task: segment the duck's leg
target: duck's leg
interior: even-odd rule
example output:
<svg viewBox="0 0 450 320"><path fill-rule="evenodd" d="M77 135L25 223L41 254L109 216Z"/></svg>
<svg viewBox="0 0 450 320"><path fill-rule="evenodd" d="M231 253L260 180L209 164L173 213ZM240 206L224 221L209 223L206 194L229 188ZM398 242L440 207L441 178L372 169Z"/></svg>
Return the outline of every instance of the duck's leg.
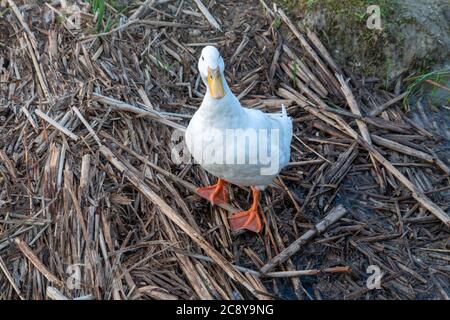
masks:
<svg viewBox="0 0 450 320"><path fill-rule="evenodd" d="M242 229L246 229L258 233L262 230L262 223L259 216L259 205L260 191L255 187L251 187L252 191L253 202L251 207L249 210L237 213L232 215L229 219L230 225L232 230L234 231Z"/></svg>
<svg viewBox="0 0 450 320"><path fill-rule="evenodd" d="M216 184L211 186L199 188L196 190L199 195L204 198L210 201L213 205L218 204L228 203L229 201L229 197L228 192L225 187L226 183L226 181L220 178L219 178Z"/></svg>

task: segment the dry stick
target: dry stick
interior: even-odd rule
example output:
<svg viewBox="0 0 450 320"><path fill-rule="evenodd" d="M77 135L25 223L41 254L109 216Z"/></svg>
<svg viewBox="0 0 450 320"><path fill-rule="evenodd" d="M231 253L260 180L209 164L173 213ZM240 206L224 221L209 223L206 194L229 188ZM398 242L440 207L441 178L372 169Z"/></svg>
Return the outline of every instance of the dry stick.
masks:
<svg viewBox="0 0 450 320"><path fill-rule="evenodd" d="M351 136L372 155L392 174L406 187L412 192L412 196L425 208L427 209L444 223L448 226L450 226L450 218L447 214L412 183L379 152L374 146L369 144L365 141L338 116L334 114L335 118L343 128L342 130ZM319 114L323 111L319 111L310 107L305 107L306 110L314 114ZM327 117L323 115L320 118L326 122ZM329 124L336 126L332 120Z"/></svg>
<svg viewBox="0 0 450 320"><path fill-rule="evenodd" d="M28 246L25 242L18 238L15 238L15 242L17 246L20 250L28 259L34 266L47 280L51 282L59 285L62 286L62 282L51 273L47 268L39 259Z"/></svg>
<svg viewBox="0 0 450 320"><path fill-rule="evenodd" d="M9 272L3 260L0 255L0 268L3 272L10 283L14 290L17 294L21 300L25 300L25 299L22 295L13 278Z"/></svg>
<svg viewBox="0 0 450 320"><path fill-rule="evenodd" d="M378 117L362 117L361 120L376 127L390 131L391 131L407 135L411 133L411 131L412 127L410 126L403 125L386 120L383 119Z"/></svg>
<svg viewBox="0 0 450 320"><path fill-rule="evenodd" d="M427 82L433 85L445 90L450 92L450 88L447 87L432 80L428 79L424 81Z"/></svg>
<svg viewBox="0 0 450 320"><path fill-rule="evenodd" d="M129 153L136 158L146 165L159 172L165 176L169 178L175 182L180 184L188 190L200 196L197 191L197 187L194 185L165 170L155 164L151 162L146 158L131 149L118 141L106 132L102 131L101 130L100 135L108 139L118 146L122 149ZM241 210L226 203L222 204L215 204L218 206L226 210L231 213L237 212Z"/></svg>
<svg viewBox="0 0 450 320"><path fill-rule="evenodd" d="M171 69L166 67L157 57L153 55L149 52L147 52L147 56L155 65L169 73L172 77L177 78L177 74L172 70Z"/></svg>
<svg viewBox="0 0 450 320"><path fill-rule="evenodd" d="M324 162L324 161L320 159L315 159L317 160L309 160L293 162L289 162L287 165L288 167L291 166L303 166L313 164L319 164Z"/></svg>
<svg viewBox="0 0 450 320"><path fill-rule="evenodd" d="M156 111L147 109L147 110L142 109L126 103L112 98L106 97L96 93L93 93L92 96L95 100L108 105L117 110L126 111L141 115L144 115L169 126L173 128L178 129L184 132L186 128L183 126L167 119Z"/></svg>
<svg viewBox="0 0 450 320"><path fill-rule="evenodd" d="M421 134L424 136L434 140L436 140L436 137L431 133L421 126L414 121L410 119L405 115L402 115L402 119L407 123L414 128Z"/></svg>
<svg viewBox="0 0 450 320"><path fill-rule="evenodd" d="M270 8L265 2L264 0L260 0L260 3L269 14L273 19L274 17L274 13Z"/></svg>
<svg viewBox="0 0 450 320"><path fill-rule="evenodd" d="M336 74L336 76L340 83L342 91L353 114L357 115L358 117L362 117L362 115L360 109L348 84L344 79L342 75L338 74ZM367 127L365 123L357 118L356 122L359 130L363 138L367 143L371 144L371 140L369 132Z"/></svg>
<svg viewBox="0 0 450 320"><path fill-rule="evenodd" d="M2 150L0 150L0 159L1 163L5 166L12 179L14 183L17 183L18 179L16 172L14 163L10 160L6 153Z"/></svg>
<svg viewBox="0 0 450 320"><path fill-rule="evenodd" d="M317 77L303 61L293 53L291 49L287 45L283 45L283 50L289 57L293 61L288 65L282 62L280 65L296 83L297 79L293 76L300 78L305 84L310 84L314 91L318 93L322 97L328 96L328 91L322 84Z"/></svg>
<svg viewBox="0 0 450 320"><path fill-rule="evenodd" d="M233 54L229 61L229 64L233 66L236 59L240 54L241 52L247 44L249 42L249 38L245 35L244 35L241 41L241 42Z"/></svg>
<svg viewBox="0 0 450 320"><path fill-rule="evenodd" d="M21 24L24 29L26 33L25 38L31 58L38 77L39 83L44 94L46 98L50 99L52 98L47 87L43 73L40 66L38 62L38 57L39 57L36 43L37 43L36 39L34 35L29 28L29 27L24 20L23 17L14 1L10 0L7 0L12 10Z"/></svg>
<svg viewBox="0 0 450 320"><path fill-rule="evenodd" d="M296 76L289 68L286 64L283 63L280 65L282 69L288 76L292 78L297 85L296 85L298 89L305 93L306 96L313 101L318 104L322 104L325 109L327 107L318 95L311 89L309 89L307 83L304 83L300 78L296 78Z"/></svg>
<svg viewBox="0 0 450 320"><path fill-rule="evenodd" d="M446 173L450 176L450 169L444 162L437 158L429 154L401 144L397 142L375 135L371 135L374 142L379 145L396 151L402 153L422 159L430 163L435 164L439 167Z"/></svg>
<svg viewBox="0 0 450 320"><path fill-rule="evenodd" d="M58 289L51 286L48 286L46 291L46 295L48 299L53 300L69 300L69 298L67 297L60 291Z"/></svg>
<svg viewBox="0 0 450 320"><path fill-rule="evenodd" d="M160 197L148 187L148 185L137 176L133 171L128 169L106 146L101 145L99 150L107 160L121 172L147 199L159 207L164 214L183 231L207 253L228 275L232 279L238 283L240 283L257 298L263 298L241 274L235 270L231 263L229 262L177 213Z"/></svg>
<svg viewBox="0 0 450 320"><path fill-rule="evenodd" d="M306 28L307 37L313 44L317 49L324 59L336 73L343 74L342 70L341 69L334 61L331 55L314 32L308 28Z"/></svg>
<svg viewBox="0 0 450 320"><path fill-rule="evenodd" d="M139 18L142 13L149 7L150 7L154 4L155 0L147 0L129 17L129 21L131 21Z"/></svg>
<svg viewBox="0 0 450 320"><path fill-rule="evenodd" d="M148 25L158 27L167 27L182 28L186 28L193 29L191 28L202 29L208 29L209 27L206 28L203 26L191 24L187 24L167 21L140 20L131 20L124 24L115 28L103 33L94 34L82 37L77 42L84 42L100 37L106 36L125 29L133 25Z"/></svg>
<svg viewBox="0 0 450 320"><path fill-rule="evenodd" d="M325 74L330 81L333 85L336 90L339 90L339 85L334 77L314 50L303 35L299 31L286 15L283 10L279 8L277 11L281 18L288 26L294 34L298 39L303 47L314 60Z"/></svg>
<svg viewBox="0 0 450 320"><path fill-rule="evenodd" d="M417 200L423 207L427 209L444 223L445 225L450 226L450 218L447 214L412 183L379 152L374 146L369 144L361 138L356 131L355 131L339 116L330 112L307 106L304 109L330 125L347 134L353 138L371 154L393 175L407 188L411 191L413 198ZM299 97L288 90L279 91L282 97L294 100L301 106L304 105L302 100L297 98Z"/></svg>
<svg viewBox="0 0 450 320"><path fill-rule="evenodd" d="M175 250L173 250L181 265L181 268L184 272L188 280L192 286L197 295L200 299L207 299L211 300L212 298L210 293L205 286L193 264L189 257L182 255ZM162 221L169 238L174 244L180 241L176 236L175 228L168 219L163 218Z"/></svg>
<svg viewBox="0 0 450 320"><path fill-rule="evenodd" d="M194 272L194 276L190 270L194 270L192 263L187 259L183 259L183 257L179 257L180 261L182 265L186 275L200 298L208 298L210 297L203 294L209 294L208 292L204 293L201 289L203 288L199 283L198 279L198 275ZM92 135L99 146L102 146L101 142L99 138L96 134L93 129L81 113L75 106L73 109L76 114ZM170 226L166 226L166 230L173 243L177 241L174 239L175 235L170 228ZM112 137L108 136L115 142L113 143L119 144L119 142L115 141ZM80 191L81 189L81 183L80 181ZM83 159L84 161L84 156ZM83 168L83 164L82 167Z"/></svg>
<svg viewBox="0 0 450 320"><path fill-rule="evenodd" d="M206 18L211 25L215 28L220 31L222 31L221 27L214 17L211 14L203 3L199 0L194 0L200 10Z"/></svg>
<svg viewBox="0 0 450 320"><path fill-rule="evenodd" d="M334 137L345 140L348 139L349 139L346 135L335 129L335 128L328 125L324 122L320 121L314 121L313 126L313 127L317 129L325 132Z"/></svg>
<svg viewBox="0 0 450 320"><path fill-rule="evenodd" d="M78 136L51 118L38 109L36 109L35 112L35 114L44 120L63 133L68 136L72 139L76 141L78 140Z"/></svg>
<svg viewBox="0 0 450 320"><path fill-rule="evenodd" d="M199 254L193 253L176 248L171 248L171 250L180 254L191 257L197 259L213 263L215 263L215 261L209 257ZM249 268L243 267L236 265L231 265L237 270L243 272L249 273L256 276L259 276L260 274L259 272Z"/></svg>
<svg viewBox="0 0 450 320"><path fill-rule="evenodd" d="M405 186L412 192L412 196L434 215L442 221L445 225L450 226L450 217L437 205L412 183L396 168L392 164L373 146L368 144L364 141L358 135L355 138L359 144L366 148L373 156Z"/></svg>
<svg viewBox="0 0 450 320"><path fill-rule="evenodd" d="M286 248L281 236L279 230L278 226L273 214L271 214L268 222L272 227L272 233L270 236L273 240L277 248L276 253L278 253ZM306 291L305 290L299 278L293 278L289 280L291 281L294 292L298 299L303 299L303 295L302 291ZM295 266L291 259L286 260L286 271L295 271ZM294 202L298 213L299 213L301 208ZM283 182L281 178L279 178L280 181L287 190L288 190ZM295 201L289 191L288 191L290 197L291 197L292 201ZM268 206L272 207L267 198L266 199ZM269 210L272 211L274 210Z"/></svg>
<svg viewBox="0 0 450 320"><path fill-rule="evenodd" d="M300 92L295 91L293 88L283 83L282 83L280 88L278 90L279 95L283 97L289 96L291 100L295 101L297 103L302 107L313 105L317 105L321 110L324 110L324 114L331 113L349 117L356 119L362 119L362 118L350 112L340 109L332 108L327 105L322 99L313 93L306 87L302 87ZM303 96L303 92L305 95L307 96ZM309 98L310 100L306 99Z"/></svg>
<svg viewBox="0 0 450 320"><path fill-rule="evenodd" d="M29 107L36 97L36 94L34 94L21 108L21 110L25 115L32 126L35 132L38 133L38 127L28 110Z"/></svg>
<svg viewBox="0 0 450 320"><path fill-rule="evenodd" d="M145 90L143 87L139 87L138 92L140 96L143 101L145 106L147 106L150 110L154 110L154 108L150 100L147 95L147 94Z"/></svg>
<svg viewBox="0 0 450 320"><path fill-rule="evenodd" d="M78 192L81 197L85 197L85 192L89 184L90 179L91 181L91 176L89 175L90 169L90 154L86 154L82 156L81 173L79 188L79 192Z"/></svg>
<svg viewBox="0 0 450 320"><path fill-rule="evenodd" d="M433 270L433 268L429 267L429 271L430 277L433 283L438 290L439 292L442 296L444 300L450 300L450 298L449 296L437 279L434 274L435 274L436 271Z"/></svg>
<svg viewBox="0 0 450 320"><path fill-rule="evenodd" d="M306 77L308 79L307 84L311 81L318 87L320 92L325 96L329 94L327 90L321 83L315 74L311 71L310 67L303 62L303 58L299 58L286 44L283 44L283 50L292 61L293 62L298 65L299 69L298 71L301 71L302 75Z"/></svg>
<svg viewBox="0 0 450 320"><path fill-rule="evenodd" d="M303 245L314 237L320 234L324 231L330 226L336 222L345 215L348 211L341 205L336 206L338 207L333 208L327 216L322 220L314 226L314 228L309 230L285 249L279 254L273 258L265 265L260 269L261 274L266 274L275 267L279 264L283 263L290 257L300 250Z"/></svg>
<svg viewBox="0 0 450 320"><path fill-rule="evenodd" d="M270 272L264 275L264 277L272 277L276 278L285 277L291 277L306 276L317 275L321 273L347 273L351 272L351 270L349 266L335 266L337 267L332 267L321 270L321 269L300 270L284 271L274 272Z"/></svg>
<svg viewBox="0 0 450 320"><path fill-rule="evenodd" d="M157 179L163 183L163 184L169 192L169 193L173 195L175 199L175 201L181 208L189 224L190 223L198 232L200 229L193 215L186 202L174 186L174 185L173 181L169 182L164 175L160 174L156 174Z"/></svg>
<svg viewBox="0 0 450 320"><path fill-rule="evenodd" d="M168 291L162 288L153 285L149 285L138 288L135 296L134 294L132 300L136 300L146 294L155 300L178 300L178 297L169 293L168 292Z"/></svg>
<svg viewBox="0 0 450 320"><path fill-rule="evenodd" d="M88 130L89 132L93 137L97 143L98 144L100 145L101 143L100 139L98 137L95 132L87 121L78 109L78 108L74 106L73 108L72 108L75 113Z"/></svg>
<svg viewBox="0 0 450 320"><path fill-rule="evenodd" d="M397 263L397 266L404 271L408 273L418 280L420 282L423 284L427 284L428 282L426 279L416 272L407 266L401 263Z"/></svg>
<svg viewBox="0 0 450 320"><path fill-rule="evenodd" d="M293 89L289 87L288 89L281 88L278 90L278 94L283 97L293 100L301 107L311 113L318 118L338 129L345 132L346 131L350 132L350 136L353 137L358 135L356 131L351 127L341 118L336 114L328 110L331 108L324 108L322 104L319 104L314 108L310 106L315 105L310 101L305 103L305 98Z"/></svg>
<svg viewBox="0 0 450 320"><path fill-rule="evenodd" d="M347 300L356 299L362 295L374 289L370 289L367 287L363 287L365 288L361 288L343 297ZM403 272L399 272L382 279L381 285L383 286L387 284L391 281L397 278L402 275Z"/></svg>
<svg viewBox="0 0 450 320"><path fill-rule="evenodd" d="M278 177L278 179L282 187L286 192L291 200L291 201L294 205L297 211L297 212L301 212L301 208L299 206L297 202L293 196L290 190L285 184L281 177Z"/></svg>
<svg viewBox="0 0 450 320"><path fill-rule="evenodd" d="M357 134L352 137L371 154L393 175L406 187L411 191L412 197L422 204L423 207L427 209L444 223L445 225L450 226L450 217L437 205L420 190L410 181L381 154L374 146L369 144L365 141ZM347 127L344 126L344 129L350 134Z"/></svg>
<svg viewBox="0 0 450 320"><path fill-rule="evenodd" d="M348 84L344 79L341 74L335 74L341 86L341 89L353 114L357 115L358 117L362 117L360 109ZM364 140L370 145L372 144L370 134L366 123L362 121L357 119L356 122L359 130ZM379 167L371 154L370 156L371 160L373 164L373 167L376 173L380 187L384 190L385 188L382 176L381 176Z"/></svg>
<svg viewBox="0 0 450 320"><path fill-rule="evenodd" d="M406 92L402 94L385 103L379 107L369 112L369 116L371 117L375 117L381 113L390 106L393 105L407 96L407 92Z"/></svg>
<svg viewBox="0 0 450 320"><path fill-rule="evenodd" d="M25 115L35 131L37 132L38 130L38 128L35 122L34 123L34 119L31 116L31 115L28 110L24 107L21 107L21 110Z"/></svg>
<svg viewBox="0 0 450 320"><path fill-rule="evenodd" d="M348 266L339 266L322 269L318 269L296 270L286 271L268 272L267 274L263 274L255 270L243 267L236 265L232 266L237 270L254 275L254 276L263 277L281 278L288 277L296 277L308 275L317 275L321 273L346 273L351 272L351 268ZM188 256L197 259L213 263L215 262L209 257L200 254L192 253L175 248L171 248L171 250L180 254Z"/></svg>
<svg viewBox="0 0 450 320"><path fill-rule="evenodd" d="M295 137L302 145L315 154L319 157L326 162L330 164L332 164L332 162L330 161L310 147L299 138L298 139L297 135L294 135L294 139Z"/></svg>
<svg viewBox="0 0 450 320"><path fill-rule="evenodd" d="M358 154L358 150L357 143L353 142L352 144L345 152L341 153L336 161L327 171L324 176L324 183L338 185L341 180L346 174L353 162L356 158Z"/></svg>
<svg viewBox="0 0 450 320"><path fill-rule="evenodd" d="M66 162L64 173L64 179L65 187L72 200L72 203L75 209L75 214L77 218L82 232L81 232L85 241L88 252L88 257L90 260L91 266L95 266L96 256L94 252L92 242L89 236L88 227L87 229L86 223L84 219L82 209L79 202L74 189L73 173L68 163ZM90 272L93 279L94 279L93 274L93 268L88 268Z"/></svg>

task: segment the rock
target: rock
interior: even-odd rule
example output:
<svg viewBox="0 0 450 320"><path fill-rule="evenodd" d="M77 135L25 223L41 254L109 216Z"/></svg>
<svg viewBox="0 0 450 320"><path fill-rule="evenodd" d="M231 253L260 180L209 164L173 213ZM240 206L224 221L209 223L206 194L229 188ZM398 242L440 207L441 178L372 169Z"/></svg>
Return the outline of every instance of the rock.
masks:
<svg viewBox="0 0 450 320"><path fill-rule="evenodd" d="M449 25L450 17L450 2L439 0L425 0L421 1L409 0L382 0L378 1L381 11L382 30L369 29L366 22L370 15L366 13L368 2L360 0L344 0L340 1L316 0L298 0L296 6L292 6L291 13L299 17L299 24L314 29L331 51L338 64L351 71L367 77L376 77L390 84L401 75L415 71L432 70L434 66L445 64L449 61L450 43Z"/></svg>

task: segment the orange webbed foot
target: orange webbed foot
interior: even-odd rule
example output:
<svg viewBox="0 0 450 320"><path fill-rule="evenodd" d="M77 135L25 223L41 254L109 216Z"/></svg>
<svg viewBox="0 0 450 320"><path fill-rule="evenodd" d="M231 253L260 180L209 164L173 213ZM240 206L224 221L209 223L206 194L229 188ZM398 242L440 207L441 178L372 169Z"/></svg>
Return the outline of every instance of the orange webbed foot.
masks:
<svg viewBox="0 0 450 320"><path fill-rule="evenodd" d="M213 205L220 204L229 203L229 196L228 192L225 187L225 181L221 179L219 179L217 183L215 185L196 189L197 193L202 197L210 201Z"/></svg>
<svg viewBox="0 0 450 320"><path fill-rule="evenodd" d="M258 233L262 230L262 223L259 214L258 209L253 209L253 208L249 210L236 213L229 217L230 228L234 231L245 229Z"/></svg>
<svg viewBox="0 0 450 320"><path fill-rule="evenodd" d="M251 207L249 210L236 213L229 217L230 228L234 231L245 229L258 233L262 230L262 223L260 218L259 209L259 203L260 191L254 187L252 187L253 202Z"/></svg>

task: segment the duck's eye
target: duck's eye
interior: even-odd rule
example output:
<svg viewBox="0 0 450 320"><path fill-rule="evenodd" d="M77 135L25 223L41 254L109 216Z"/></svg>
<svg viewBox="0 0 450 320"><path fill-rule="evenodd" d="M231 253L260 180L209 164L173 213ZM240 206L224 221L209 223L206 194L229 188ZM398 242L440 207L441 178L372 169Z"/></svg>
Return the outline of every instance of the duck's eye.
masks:
<svg viewBox="0 0 450 320"><path fill-rule="evenodd" d="M204 62L204 57L203 56L201 57Z"/></svg>

